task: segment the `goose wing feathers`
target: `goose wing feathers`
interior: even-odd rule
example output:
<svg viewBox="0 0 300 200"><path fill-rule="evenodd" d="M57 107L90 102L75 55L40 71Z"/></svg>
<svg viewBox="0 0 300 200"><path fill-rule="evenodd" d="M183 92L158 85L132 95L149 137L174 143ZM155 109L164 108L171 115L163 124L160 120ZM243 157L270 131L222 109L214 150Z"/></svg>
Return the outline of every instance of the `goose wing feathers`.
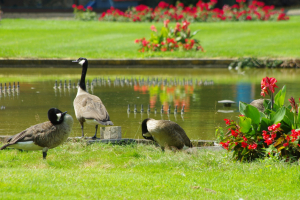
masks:
<svg viewBox="0 0 300 200"><path fill-rule="evenodd" d="M77 116L78 114L77 118L94 119L99 122L101 123L102 122L110 121L110 118L108 113L100 98L96 96L88 94L89 95L81 95L77 97L76 98L74 101L74 106L76 110ZM111 125L113 124L108 124Z"/></svg>
<svg viewBox="0 0 300 200"><path fill-rule="evenodd" d="M47 122L41 123L30 127L27 129L9 138L8 137L7 144L0 148L3 149L7 147L7 146L15 144L19 142L33 141L35 143L40 146L44 147L44 146L40 141L44 139L45 137L53 132L55 132L57 128L49 121Z"/></svg>
<svg viewBox="0 0 300 200"><path fill-rule="evenodd" d="M156 130L148 131L150 131L152 135L153 132L154 137L163 141L166 139L169 141L167 142L169 146L175 146L181 148L185 145L189 147L193 146L192 145L184 130L176 123L171 121L163 120L158 120L156 126L157 124Z"/></svg>

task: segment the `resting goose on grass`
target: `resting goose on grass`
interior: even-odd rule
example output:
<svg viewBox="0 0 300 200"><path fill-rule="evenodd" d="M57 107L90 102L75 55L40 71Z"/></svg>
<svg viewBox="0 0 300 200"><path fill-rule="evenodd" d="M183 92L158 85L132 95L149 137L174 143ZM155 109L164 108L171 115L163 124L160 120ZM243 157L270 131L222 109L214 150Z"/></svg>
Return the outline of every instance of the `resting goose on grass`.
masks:
<svg viewBox="0 0 300 200"><path fill-rule="evenodd" d="M192 144L190 140L183 129L176 123L171 121L165 120L157 120L149 118L143 120L142 125L142 135L145 139L149 139L157 142L160 146L163 152L166 146L167 147L172 148L174 147L178 149L180 149L192 147Z"/></svg>
<svg viewBox="0 0 300 200"><path fill-rule="evenodd" d="M72 62L78 62L82 67L82 71L81 78L76 96L73 103L77 120L80 122L82 133L82 137L84 137L84 132L83 130L84 126L84 122L95 125L95 135L91 138L95 139L98 137L96 137L98 126L99 124L104 125L113 125L113 124L110 120L109 114L108 113L100 98L94 95L90 94L86 91L85 79L87 71L88 66L88 62L86 58L80 58L75 61Z"/></svg>
<svg viewBox="0 0 300 200"><path fill-rule="evenodd" d="M62 113L61 111L55 108L51 108L48 112L48 117L49 121L34 125L19 133L7 139L7 144L6 144L0 148L0 150L7 148L13 148L23 150L42 150L43 154L43 158L46 159L48 149L54 148L66 141L71 132L73 124L73 118L65 112Z"/></svg>

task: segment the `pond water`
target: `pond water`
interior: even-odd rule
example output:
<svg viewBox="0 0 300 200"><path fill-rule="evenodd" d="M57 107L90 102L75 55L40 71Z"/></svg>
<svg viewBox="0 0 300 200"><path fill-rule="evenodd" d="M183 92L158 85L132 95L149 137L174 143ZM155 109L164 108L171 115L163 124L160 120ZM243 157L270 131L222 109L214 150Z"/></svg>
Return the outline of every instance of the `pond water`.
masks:
<svg viewBox="0 0 300 200"><path fill-rule="evenodd" d="M244 70L212 69L201 69L197 68L185 69L141 69L128 69L89 68L86 79L89 83L89 92L100 97L107 109L114 125L122 127L123 138L142 138L140 124L142 120L148 117L156 119L163 119L177 122L186 132L191 139L215 139L215 129L219 126L225 126L223 118L236 119L239 114L237 103L228 108L217 102L225 99L232 100L236 102L243 101L248 103L254 99L260 98L260 80L266 76L275 77L278 81L279 88L286 84L287 88L286 105L291 95L297 99L300 95L300 71L295 69L250 69ZM81 74L81 67L75 68L30 68L26 69L16 68L0 68L0 83L2 83L2 92L0 96L0 135L12 135L18 133L32 125L46 121L48 108L56 107L63 111L67 111L74 118L74 124L72 136L81 136L81 131L79 123L75 117L73 103L77 90L76 86ZM85 124L85 134L91 137L94 133L94 126ZM11 90L4 92L4 83L8 87L11 82ZM185 105L184 113L182 116L179 110ZM173 114L176 104L178 108L177 114ZM127 113L128 104L132 112ZM145 112L140 113L142 104ZM134 104L137 108L137 113L134 113ZM147 113L148 104L151 112ZM57 81L57 88L55 89L55 81ZM13 91L13 81L16 86ZM19 81L19 90L16 88ZM163 104L163 113L160 112ZM170 105L170 113L167 112ZM61 88L58 87L62 81ZM93 81L93 87L90 86ZM64 83L66 79L66 87Z"/></svg>

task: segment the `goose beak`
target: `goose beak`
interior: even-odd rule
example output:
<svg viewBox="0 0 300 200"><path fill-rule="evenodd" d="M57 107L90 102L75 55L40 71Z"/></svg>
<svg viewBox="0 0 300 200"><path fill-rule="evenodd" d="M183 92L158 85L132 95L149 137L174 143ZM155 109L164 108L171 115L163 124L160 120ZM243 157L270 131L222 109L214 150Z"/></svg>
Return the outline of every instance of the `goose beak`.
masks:
<svg viewBox="0 0 300 200"><path fill-rule="evenodd" d="M74 62L78 62L78 60L73 60L75 61L71 61Z"/></svg>

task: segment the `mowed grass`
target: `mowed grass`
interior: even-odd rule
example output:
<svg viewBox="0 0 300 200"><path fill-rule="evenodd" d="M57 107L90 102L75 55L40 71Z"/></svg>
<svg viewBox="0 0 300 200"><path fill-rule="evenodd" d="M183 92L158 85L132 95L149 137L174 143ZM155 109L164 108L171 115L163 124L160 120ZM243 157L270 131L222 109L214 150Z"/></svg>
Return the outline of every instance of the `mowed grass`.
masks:
<svg viewBox="0 0 300 200"><path fill-rule="evenodd" d="M3 19L0 23L0 58L77 58L81 56L89 58L101 59L102 58L212 58L232 58L252 56L262 58L300 58L300 42L299 38L300 28L300 16L291 16L289 21L251 22L227 22L205 23L192 23L190 27L192 31L200 30L195 38L199 39L206 52L197 52L193 51L185 52L181 51L173 52L138 53L138 45L134 43L135 39L142 38L150 39L150 26L154 24L159 31L163 23L132 23L110 22L98 22L100 21L87 22L71 20L53 20L31 19ZM170 23L170 27L174 27L176 23Z"/></svg>
<svg viewBox="0 0 300 200"><path fill-rule="evenodd" d="M62 146L49 150L47 160L43 160L41 151L21 152L14 150L6 150L0 151L0 199L144 199L248 199L300 199L300 171L297 163L291 164L275 161L265 160L260 162L246 163L234 162L228 159L226 151L215 151L203 150L192 153L167 151L163 154L160 149L153 146L140 145L118 146L103 144L86 145L82 143L67 143Z"/></svg>

